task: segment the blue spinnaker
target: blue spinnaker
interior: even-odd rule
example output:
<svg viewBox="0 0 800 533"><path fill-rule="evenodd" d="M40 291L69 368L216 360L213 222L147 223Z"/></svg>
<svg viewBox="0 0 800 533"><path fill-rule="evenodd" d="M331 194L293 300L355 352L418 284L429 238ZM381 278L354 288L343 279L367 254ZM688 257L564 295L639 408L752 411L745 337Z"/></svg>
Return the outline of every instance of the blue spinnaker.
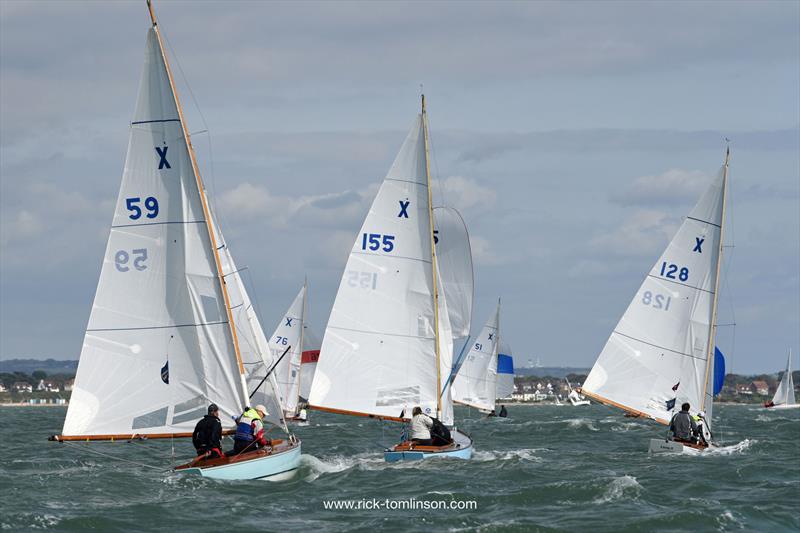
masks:
<svg viewBox="0 0 800 533"><path fill-rule="evenodd" d="M713 393L715 396L719 394L723 387L725 374L725 360L723 355L719 348L715 346L714 363L714 380Z"/></svg>

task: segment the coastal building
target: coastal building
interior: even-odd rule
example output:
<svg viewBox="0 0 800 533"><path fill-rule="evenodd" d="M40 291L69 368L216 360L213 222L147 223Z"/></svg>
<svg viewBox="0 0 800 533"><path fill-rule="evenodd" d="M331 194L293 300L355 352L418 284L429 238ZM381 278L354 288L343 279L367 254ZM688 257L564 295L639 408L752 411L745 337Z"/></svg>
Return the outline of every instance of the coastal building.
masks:
<svg viewBox="0 0 800 533"><path fill-rule="evenodd" d="M15 382L12 387L13 390L17 392L32 392L33 388L29 383L25 382Z"/></svg>
<svg viewBox="0 0 800 533"><path fill-rule="evenodd" d="M64 390L67 391L72 391L74 386L74 378L72 378L64 382Z"/></svg>
<svg viewBox="0 0 800 533"><path fill-rule="evenodd" d="M747 385L740 384L736 385L736 393L738 394L747 395L751 395L754 393L751 389L751 385Z"/></svg>
<svg viewBox="0 0 800 533"><path fill-rule="evenodd" d="M769 394L769 386L765 381L761 380L755 380L750 385L750 389L753 393L765 396Z"/></svg>
<svg viewBox="0 0 800 533"><path fill-rule="evenodd" d="M0 392L7 392L7 390L4 384L0 383Z"/></svg>

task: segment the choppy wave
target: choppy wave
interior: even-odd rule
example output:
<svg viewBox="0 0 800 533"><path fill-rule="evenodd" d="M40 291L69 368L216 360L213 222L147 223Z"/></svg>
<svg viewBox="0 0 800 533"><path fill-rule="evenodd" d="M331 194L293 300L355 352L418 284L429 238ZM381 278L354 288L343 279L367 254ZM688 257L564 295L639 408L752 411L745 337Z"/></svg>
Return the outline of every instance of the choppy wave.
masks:
<svg viewBox="0 0 800 533"><path fill-rule="evenodd" d="M548 450L544 448L530 448L528 449L500 450L493 451L491 450L476 450L473 454L472 460L480 462L489 461L503 461L517 459L524 461L540 462L544 459L536 454Z"/></svg>
<svg viewBox="0 0 800 533"><path fill-rule="evenodd" d="M616 501L624 498L629 500L636 499L641 492L642 488L635 477L628 475L623 476L612 479L605 491L602 495L594 499L592 503L601 504Z"/></svg>

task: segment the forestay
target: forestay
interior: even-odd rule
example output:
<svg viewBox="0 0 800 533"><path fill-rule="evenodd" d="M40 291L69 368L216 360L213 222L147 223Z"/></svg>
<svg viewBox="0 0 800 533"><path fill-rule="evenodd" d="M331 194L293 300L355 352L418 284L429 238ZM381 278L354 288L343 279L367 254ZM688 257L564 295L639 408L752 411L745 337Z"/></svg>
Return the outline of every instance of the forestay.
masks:
<svg viewBox="0 0 800 533"><path fill-rule="evenodd" d="M445 382L450 373L436 370L436 349L430 214L423 115L418 115L401 149L380 188L351 250L323 339L321 354L311 389L309 403L318 408L353 414L370 415L393 419L410 416L411 408L418 405L427 413L436 415L440 387L436 376L441 373L440 382ZM440 316L439 330L449 329L449 319ZM441 355L448 351L447 342L440 340ZM439 299L441 312L447 297L442 293Z"/></svg>
<svg viewBox="0 0 800 533"><path fill-rule="evenodd" d="M144 70L132 123L128 150L122 181L93 306L83 344L77 374L63 430L63 436L190 433L210 401L219 404L224 425L231 426L230 415L236 415L244 399L236 355L199 189L179 113L154 28L148 31Z"/></svg>
<svg viewBox="0 0 800 533"><path fill-rule="evenodd" d="M285 315L280 320L272 336L269 340L269 345L273 355L276 360L282 356L287 349L290 349L277 365L275 372L280 396L284 411L290 416L294 415L297 409L300 383L300 370L303 347L304 323L306 304L306 286L304 283Z"/></svg>
<svg viewBox="0 0 800 533"><path fill-rule="evenodd" d="M437 262L441 276L441 283L447 304L447 309L450 319L453 338L469 337L470 331L473 301L474 283L473 263L468 232L460 213L452 207L437 207L433 209L434 217L434 238L436 245Z"/></svg>
<svg viewBox="0 0 800 533"><path fill-rule="evenodd" d="M796 405L793 378L791 368L791 350L787 360L786 370L783 375L781 380L772 400L773 405Z"/></svg>
<svg viewBox="0 0 800 533"><path fill-rule="evenodd" d="M500 309L499 304L493 315L487 322L473 343L454 380L452 386L453 401L479 409L487 411L494 410L495 402L497 395L497 371L499 332L499 313Z"/></svg>
<svg viewBox="0 0 800 533"><path fill-rule="evenodd" d="M713 317L715 306L724 198L727 176L727 160L722 172L715 178L649 273L611 335L582 387L582 392L594 398L653 418L662 423L668 423L676 406L689 401L693 412L705 410L707 421L711 421L713 385Z"/></svg>

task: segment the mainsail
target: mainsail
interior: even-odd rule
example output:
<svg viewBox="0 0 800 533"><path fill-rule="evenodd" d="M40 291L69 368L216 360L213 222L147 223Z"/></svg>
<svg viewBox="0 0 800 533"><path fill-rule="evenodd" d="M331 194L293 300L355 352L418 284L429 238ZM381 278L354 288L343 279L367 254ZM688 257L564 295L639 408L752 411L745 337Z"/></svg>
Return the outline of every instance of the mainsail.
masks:
<svg viewBox="0 0 800 533"><path fill-rule="evenodd" d="M790 349L787 361L786 370L783 375L779 385L771 402L776 406L781 405L796 405L793 378L791 368L791 351Z"/></svg>
<svg viewBox="0 0 800 533"><path fill-rule="evenodd" d="M437 207L433 209L434 219L434 240L436 244L437 261L441 275L441 284L446 301L453 337L458 338L468 337L470 332L473 302L474 282L473 264L468 231L460 213L452 207Z"/></svg>
<svg viewBox="0 0 800 533"><path fill-rule="evenodd" d="M335 412L397 420L408 418L414 406L419 406L428 414L441 417L444 423L452 423L449 388L441 395L452 361L452 343L450 320L446 316L446 296L441 289L433 248L425 115L424 111L417 116L410 131L380 188L351 250L326 329L309 399L311 407Z"/></svg>
<svg viewBox="0 0 800 533"><path fill-rule="evenodd" d="M289 308L285 316L281 318L269 342L270 348L275 359L279 359L288 348L289 352L280 360L275 370L279 393L284 412L290 416L294 416L298 404L300 381L300 371L303 348L307 285L304 284Z"/></svg>
<svg viewBox="0 0 800 533"><path fill-rule="evenodd" d="M494 315L489 319L472 345L457 373L452 385L452 395L455 402L487 411L494 410L495 402L497 395L497 369L499 336L499 318L500 306L499 302Z"/></svg>
<svg viewBox="0 0 800 533"><path fill-rule="evenodd" d="M716 307L728 162L727 155L724 165L651 270L611 335L582 387L581 392L592 398L668 424L675 408L688 401L693 412L704 411L709 425L712 415Z"/></svg>
<svg viewBox="0 0 800 533"><path fill-rule="evenodd" d="M131 126L129 145L122 181L93 306L84 339L75 384L63 429L63 436L117 437L134 434L154 437L190 433L210 402L219 404L224 425L231 427L230 416L237 415L246 399L235 331L231 326L226 290L223 286L210 217L182 115L154 19L148 32L144 70Z"/></svg>

